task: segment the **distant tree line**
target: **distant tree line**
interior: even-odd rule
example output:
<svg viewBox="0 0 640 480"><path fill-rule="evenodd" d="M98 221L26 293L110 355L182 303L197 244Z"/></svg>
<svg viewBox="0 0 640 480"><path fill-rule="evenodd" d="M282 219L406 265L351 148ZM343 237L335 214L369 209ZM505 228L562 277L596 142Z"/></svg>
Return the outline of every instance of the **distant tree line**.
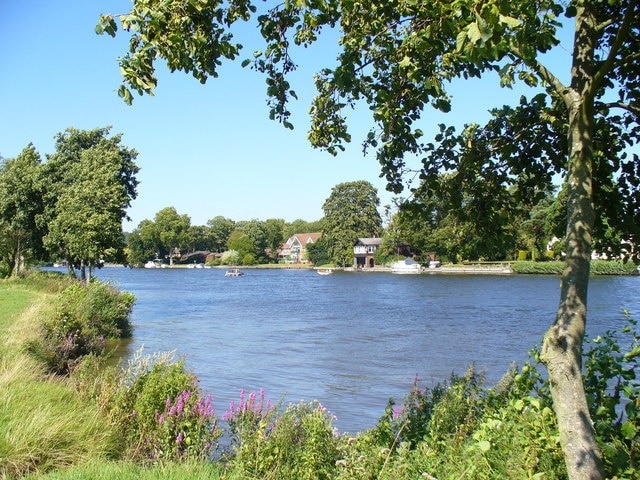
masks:
<svg viewBox="0 0 640 480"><path fill-rule="evenodd" d="M550 181L542 188L521 192L516 185L498 187L481 178L468 179L463 172L441 174L428 190L422 186L415 188L411 199L395 200L393 206L384 206L386 223L379 213L380 201L376 189L367 181L346 182L335 186L323 205L324 216L319 220L310 222L300 219L290 222L279 219L237 221L218 215L201 226L191 225L190 216L179 214L172 206L160 210L152 220L144 220L127 237L127 258L130 263L139 265L156 258L171 263L196 261L194 255L211 252L219 254L214 262L238 265L276 263L281 246L292 234L322 232L322 237L314 244L307 245L307 260L316 265L332 264L340 266L351 266L353 261L353 246L358 238L383 237L382 245L377 253L376 264L384 264L399 256L409 254L425 262L430 254L435 254L439 259L455 263L463 261L547 260L562 257L566 214L566 188L558 190ZM593 244L610 259L635 253L634 246L616 224L603 211Z"/></svg>
<svg viewBox="0 0 640 480"><path fill-rule="evenodd" d="M100 267L103 261L124 261L124 240L122 224L132 200L136 198L138 181L136 175L140 168L134 162L138 152L121 144L121 135L110 135L110 127L84 131L71 128L55 136L55 152L46 156L45 162L31 143L15 158L0 161L0 276L17 275L31 263L46 261L65 261L71 274L89 278L93 268Z"/></svg>
<svg viewBox="0 0 640 480"><path fill-rule="evenodd" d="M131 233L127 234L127 258L129 263L135 265L143 264L150 260L159 259L170 263L199 261L208 253L219 254L218 259L224 252L233 252L233 257L227 261L231 264L251 265L277 262L279 249L288 237L296 233L321 231L321 222L310 222L300 219L290 222L276 218L268 219L263 221L258 219L237 221L219 215L207 221L206 225L192 225L189 215L178 213L174 207L166 207L159 211L152 220L143 220Z"/></svg>

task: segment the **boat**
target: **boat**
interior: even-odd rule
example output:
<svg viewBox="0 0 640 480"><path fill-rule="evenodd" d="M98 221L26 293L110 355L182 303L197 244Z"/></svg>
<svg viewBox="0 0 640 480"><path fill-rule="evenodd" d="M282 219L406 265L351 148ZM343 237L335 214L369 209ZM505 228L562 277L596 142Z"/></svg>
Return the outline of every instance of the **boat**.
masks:
<svg viewBox="0 0 640 480"><path fill-rule="evenodd" d="M391 268L391 272L397 274L418 274L422 273L422 268L421 264L408 257L403 260L397 261L392 264Z"/></svg>
<svg viewBox="0 0 640 480"><path fill-rule="evenodd" d="M169 267L165 264L159 259L158 259L148 261L144 264L144 268L167 268Z"/></svg>
<svg viewBox="0 0 640 480"><path fill-rule="evenodd" d="M238 268L234 268L227 270L225 274L225 277L237 277L242 276L245 274Z"/></svg>
<svg viewBox="0 0 640 480"><path fill-rule="evenodd" d="M320 268L316 270L319 275L329 275L334 273L334 270L331 268Z"/></svg>

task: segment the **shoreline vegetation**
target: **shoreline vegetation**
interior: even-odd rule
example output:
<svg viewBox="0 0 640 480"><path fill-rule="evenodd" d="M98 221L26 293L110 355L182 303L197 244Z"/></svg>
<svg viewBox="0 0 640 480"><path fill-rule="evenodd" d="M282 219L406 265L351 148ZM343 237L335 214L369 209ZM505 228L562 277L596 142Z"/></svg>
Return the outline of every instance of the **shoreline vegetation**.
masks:
<svg viewBox="0 0 640 480"><path fill-rule="evenodd" d="M106 361L120 337L130 333L130 326L123 320L133 304L130 294L116 291L95 279L87 285L57 272L31 272L24 277L0 282L0 478L121 480L172 479L321 479L354 480L375 478L391 480L466 478L567 478L548 387L537 367L538 352L533 351L531 361L506 373L497 385L489 387L473 366L439 385L424 387L419 378L404 399L391 400L375 426L354 436L339 433L332 425L332 415L317 402L284 405L269 400L264 391L242 393L224 414L211 409L210 397L199 389L198 381L183 360L175 360L172 354L137 355L124 364L108 367ZM584 355L585 383L609 478L637 478L640 458L640 388L634 374L640 370L640 335L628 315L626 327L594 340Z"/></svg>
<svg viewBox="0 0 640 480"><path fill-rule="evenodd" d="M464 262L455 264L451 263L444 264L436 268L423 268L422 274L498 274L502 275L517 274L561 275L565 264L560 261L504 261L500 262ZM355 272L392 272L391 266L378 266L371 268L355 269L351 267L340 267L333 264L328 264L317 266L301 263L289 263L285 264L266 264L239 266L242 270L263 269L269 269L316 270L320 268L331 268L336 271ZM591 260L591 275L636 275L640 273L640 268L631 261L625 262L614 260ZM175 264L166 268L193 268L192 264ZM228 265L214 265L206 268L223 270L232 267ZM122 265L107 264L106 267L122 267Z"/></svg>

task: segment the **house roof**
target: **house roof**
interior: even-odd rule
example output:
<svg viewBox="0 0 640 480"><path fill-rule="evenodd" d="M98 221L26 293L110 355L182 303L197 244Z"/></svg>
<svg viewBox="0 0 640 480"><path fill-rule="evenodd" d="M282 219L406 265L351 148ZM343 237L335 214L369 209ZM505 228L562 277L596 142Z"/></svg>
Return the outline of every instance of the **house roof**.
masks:
<svg viewBox="0 0 640 480"><path fill-rule="evenodd" d="M362 238L358 238L354 245L360 244L365 245L376 245L378 246L382 244L382 238L374 237L375 238L360 237Z"/></svg>
<svg viewBox="0 0 640 480"><path fill-rule="evenodd" d="M294 244L296 240L302 245L305 245L311 243L315 243L322 236L322 232L314 232L312 233L301 233L295 234L290 237L285 244L285 246L289 246Z"/></svg>

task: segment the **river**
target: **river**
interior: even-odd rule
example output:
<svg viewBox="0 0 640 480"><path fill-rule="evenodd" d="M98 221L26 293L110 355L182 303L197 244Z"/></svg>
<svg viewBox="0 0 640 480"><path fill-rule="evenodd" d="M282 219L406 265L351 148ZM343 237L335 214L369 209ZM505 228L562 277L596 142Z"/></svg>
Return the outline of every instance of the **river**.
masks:
<svg viewBox="0 0 640 480"><path fill-rule="evenodd" d="M449 378L452 372L462 375L471 363L485 372L489 383L497 382L513 361L522 364L531 348L538 345L554 317L559 298L559 278L554 276L500 275L396 275L388 273L337 273L323 277L310 270L248 269L244 277L226 278L221 269L133 269L108 267L96 272L96 276L136 295L133 313L134 337L125 349L128 356L143 346L146 353L173 351L186 357L187 366L199 377L203 390L213 396L216 410L220 416L244 388L248 392L264 388L268 399L290 403L318 400L338 418L334 425L342 432L357 432L375 426L390 396L400 400L410 389L417 374L425 387ZM590 282L588 332L591 337L624 324L622 309L628 309L634 318L640 318L639 277L595 277Z"/></svg>

